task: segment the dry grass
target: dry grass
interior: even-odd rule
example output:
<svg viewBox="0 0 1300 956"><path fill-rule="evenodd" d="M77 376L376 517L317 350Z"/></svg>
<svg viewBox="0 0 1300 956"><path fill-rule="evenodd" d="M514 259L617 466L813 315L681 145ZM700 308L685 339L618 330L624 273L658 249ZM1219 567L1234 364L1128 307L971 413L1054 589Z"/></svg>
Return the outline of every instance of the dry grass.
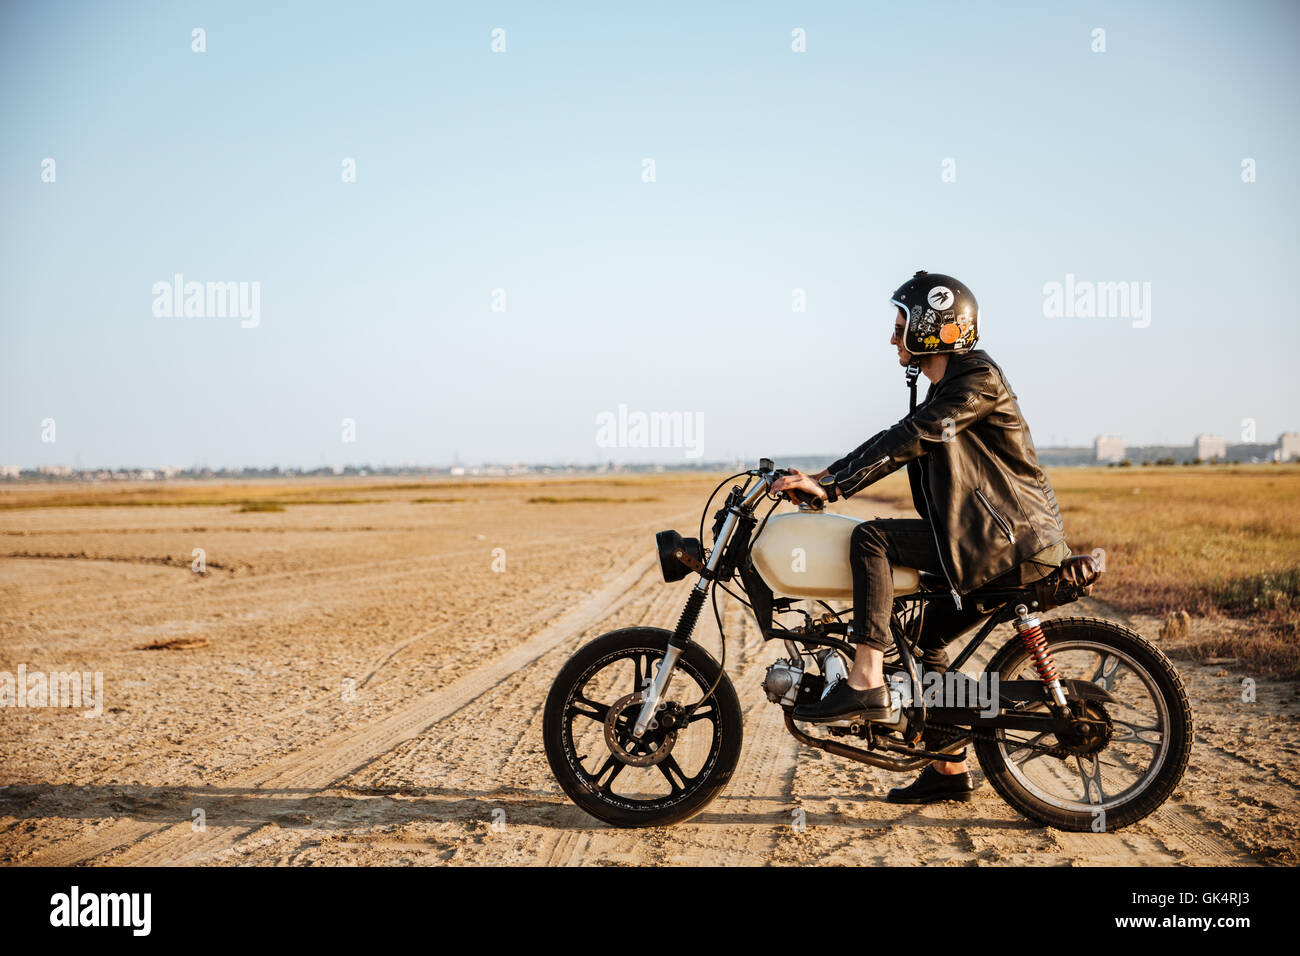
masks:
<svg viewBox="0 0 1300 956"><path fill-rule="evenodd" d="M1182 608L1203 613L1218 610L1237 612L1262 610L1259 595L1295 586L1295 569L1300 557L1300 467L1243 466L1236 468L1181 468L1176 471L1058 469L1051 472L1071 546L1076 553L1102 548L1106 555L1106 588L1111 598L1136 611L1158 614Z"/></svg>
<svg viewBox="0 0 1300 956"><path fill-rule="evenodd" d="M535 496L527 499L528 503L537 504L597 503L623 503L660 501L660 498L651 496L639 497L584 496L558 497L554 496Z"/></svg>
<svg viewBox="0 0 1300 956"><path fill-rule="evenodd" d="M116 507L216 507L264 503L312 505L370 503L380 499L347 497L363 487L355 485L323 486L299 486L288 482L276 485L247 483L224 485L202 484L132 483L124 487L83 484L71 486L26 485L0 491L0 511L41 508Z"/></svg>
<svg viewBox="0 0 1300 956"><path fill-rule="evenodd" d="M1104 549L1107 573L1097 587L1097 596L1113 601L1130 612L1162 615L1180 609L1205 616L1226 616L1248 620L1254 630L1234 637L1215 638L1203 647L1189 645L1189 650L1202 657L1235 656L1272 672L1300 677L1300 467L1260 465L1231 467L1184 467L1176 469L1054 469L1050 475L1062 509L1069 541L1075 553Z"/></svg>
<svg viewBox="0 0 1300 956"><path fill-rule="evenodd" d="M1241 663L1254 672L1295 680L1300 679L1300 650L1297 646L1294 623L1288 635L1285 627L1275 630L1265 627L1247 634L1217 634L1212 636L1192 638L1178 643L1179 650L1192 660L1209 663L1231 660Z"/></svg>
<svg viewBox="0 0 1300 956"><path fill-rule="evenodd" d="M42 508L117 507L200 507L239 506L251 501L270 501L285 505L363 504L390 500L439 501L463 501L463 498L429 497L410 499L399 493L412 491L443 492L457 490L543 489L558 492L557 500L628 501L659 500L655 498L609 498L583 495L565 496L563 492L598 491L612 487L653 488L702 481L696 473L553 479L531 477L413 482L394 482L370 478L342 478L326 484L279 479L221 484L200 481L131 483L21 484L0 488L0 511Z"/></svg>

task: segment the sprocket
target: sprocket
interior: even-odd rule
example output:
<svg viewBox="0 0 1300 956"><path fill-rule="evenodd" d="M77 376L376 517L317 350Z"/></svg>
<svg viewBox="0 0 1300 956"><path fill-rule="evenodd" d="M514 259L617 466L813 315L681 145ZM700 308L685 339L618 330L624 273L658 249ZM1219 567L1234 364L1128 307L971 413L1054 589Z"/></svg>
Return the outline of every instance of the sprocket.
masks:
<svg viewBox="0 0 1300 956"><path fill-rule="evenodd" d="M1074 756L1094 756L1102 751L1110 743L1113 732L1113 725L1107 712L1100 701L1075 699L1068 702L1073 716L1104 724L1103 729L1086 732L1056 734L1060 749L1065 751L1064 755L1058 754L1062 759Z"/></svg>

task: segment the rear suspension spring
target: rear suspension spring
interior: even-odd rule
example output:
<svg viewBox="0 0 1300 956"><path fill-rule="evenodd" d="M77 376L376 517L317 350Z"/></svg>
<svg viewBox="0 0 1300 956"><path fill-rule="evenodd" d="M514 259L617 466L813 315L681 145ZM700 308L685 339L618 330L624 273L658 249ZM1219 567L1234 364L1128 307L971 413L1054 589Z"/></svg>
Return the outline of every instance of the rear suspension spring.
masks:
<svg viewBox="0 0 1300 956"><path fill-rule="evenodd" d="M1059 678L1058 670L1039 619L1028 614L1028 609L1021 605L1016 608L1018 616L1015 625L1018 632L1040 678L1049 690L1054 701L1060 706L1066 706L1066 699Z"/></svg>
<svg viewBox="0 0 1300 956"><path fill-rule="evenodd" d="M1020 635L1029 653L1033 659L1035 668L1041 679L1046 683L1059 679L1055 663L1047 644L1041 625L1035 620L1031 626L1020 630Z"/></svg>

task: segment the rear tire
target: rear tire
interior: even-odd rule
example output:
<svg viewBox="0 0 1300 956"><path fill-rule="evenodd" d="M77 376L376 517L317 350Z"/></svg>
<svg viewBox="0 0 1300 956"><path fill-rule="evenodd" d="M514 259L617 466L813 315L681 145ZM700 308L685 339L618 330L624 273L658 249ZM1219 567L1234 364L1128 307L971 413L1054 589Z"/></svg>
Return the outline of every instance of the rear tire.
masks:
<svg viewBox="0 0 1300 956"><path fill-rule="evenodd" d="M679 742L688 731L698 737L703 758L697 773L688 779L661 768L678 755L675 743L662 765L632 768L623 783L641 773L649 786L670 787L670 793L640 799L615 792L613 778L601 784L605 773L593 773L593 766L609 765L617 778L627 767L614 767L609 761L617 761L604 738L592 725L613 700L593 701L583 696L584 689L599 681L599 675L633 661L637 680L651 675L666 652L671 632L662 628L634 627L610 632L587 643L568 660L553 682L544 710L543 737L548 761L558 783L574 803L591 815L616 827L666 826L689 819L707 806L727 785L738 762L743 738L742 711L733 685L711 654L696 644L688 645L680 656L665 698L683 705L695 704L721 674L711 699L701 703L691 723L680 733ZM633 693L635 681L625 681L626 687L609 693Z"/></svg>
<svg viewBox="0 0 1300 956"><path fill-rule="evenodd" d="M1157 648L1130 629L1106 620L1078 618L1046 620L1041 624L1049 647L1061 666L1061 652L1099 655L1098 675L1105 673L1108 661L1116 661L1102 685L1116 682L1121 664L1133 673L1133 682L1124 689L1158 693L1163 705L1152 697L1153 709L1161 726L1159 745L1144 737L1129 724L1115 719L1125 708L1111 703L1103 704L1119 735L1094 756L1098 764L1090 765L1087 757L1076 765L1074 757L1065 758L1071 768L1078 766L1081 796L1075 803L1040 790L1020 764L1014 770L1007 756L1018 751L1004 730L997 732L1002 741L975 740L975 750L982 769L996 791L1013 807L1032 820L1067 831L1115 831L1149 815L1166 801L1180 782L1190 757L1193 735L1193 718L1186 691L1170 660ZM1126 789L1106 800L1101 766L1113 765L1120 756L1130 760L1134 751L1106 756L1116 746L1136 747L1140 758L1149 753L1147 770ZM985 669L1007 680L1031 661L1019 636L1000 649ZM1067 671L1062 666L1060 677L1098 680L1097 675ZM1101 798L1091 798L1091 779L1095 779ZM1048 746L1059 742L1050 735L1042 742ZM1153 738L1153 728L1136 727ZM1031 759L1055 761L1061 758L1044 756ZM1067 772L1051 766L1059 777Z"/></svg>

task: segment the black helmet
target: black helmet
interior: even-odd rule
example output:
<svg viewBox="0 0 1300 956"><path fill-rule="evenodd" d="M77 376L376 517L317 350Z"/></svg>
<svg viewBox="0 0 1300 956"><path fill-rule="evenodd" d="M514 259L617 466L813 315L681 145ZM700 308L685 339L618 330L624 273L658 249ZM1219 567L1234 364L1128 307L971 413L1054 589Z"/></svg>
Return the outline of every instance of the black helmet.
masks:
<svg viewBox="0 0 1300 956"><path fill-rule="evenodd" d="M973 348L978 338L978 307L975 297L964 284L950 276L919 271L892 294L890 301L903 309L906 320L903 342L904 349L916 356L943 353L963 353Z"/></svg>

